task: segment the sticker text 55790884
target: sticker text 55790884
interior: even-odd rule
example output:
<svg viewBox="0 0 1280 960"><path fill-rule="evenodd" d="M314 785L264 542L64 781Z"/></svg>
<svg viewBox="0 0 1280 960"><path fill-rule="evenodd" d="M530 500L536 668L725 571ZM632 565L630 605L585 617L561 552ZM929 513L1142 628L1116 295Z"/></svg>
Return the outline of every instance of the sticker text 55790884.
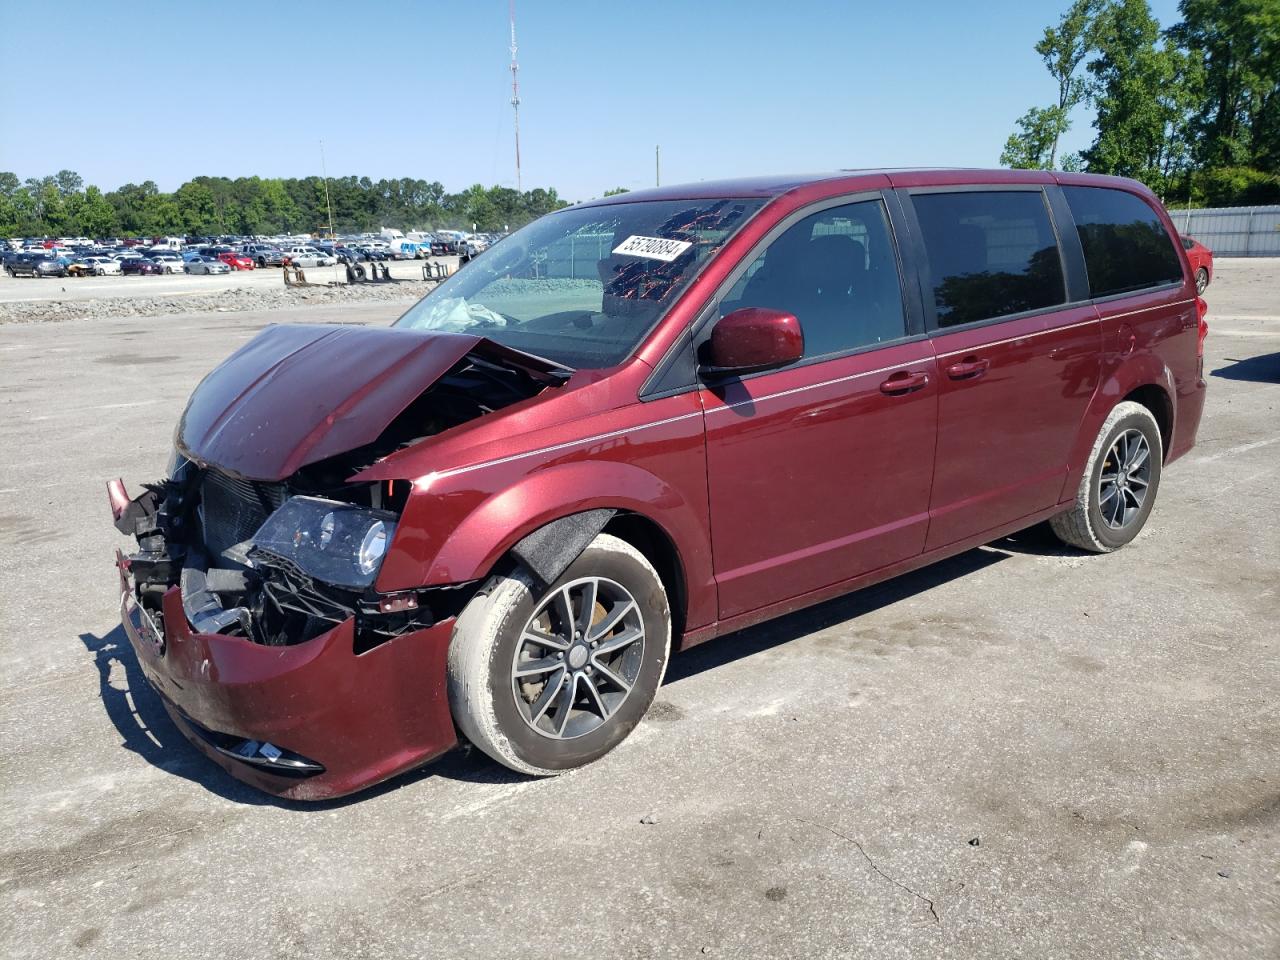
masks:
<svg viewBox="0 0 1280 960"><path fill-rule="evenodd" d="M632 235L611 251L615 255L621 255L643 257L668 262L672 262L692 246L692 242L670 239Z"/></svg>

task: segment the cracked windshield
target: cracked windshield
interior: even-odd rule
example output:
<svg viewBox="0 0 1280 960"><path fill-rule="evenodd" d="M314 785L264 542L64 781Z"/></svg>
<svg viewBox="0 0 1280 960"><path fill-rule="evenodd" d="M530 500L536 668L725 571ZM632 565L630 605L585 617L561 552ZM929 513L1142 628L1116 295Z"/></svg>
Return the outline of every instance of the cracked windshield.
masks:
<svg viewBox="0 0 1280 960"><path fill-rule="evenodd" d="M396 323L400 327L483 336L503 344L575 368L601 368L623 361L714 253L762 206L759 200L717 199L634 202L570 209L540 219L497 244L414 306Z"/></svg>

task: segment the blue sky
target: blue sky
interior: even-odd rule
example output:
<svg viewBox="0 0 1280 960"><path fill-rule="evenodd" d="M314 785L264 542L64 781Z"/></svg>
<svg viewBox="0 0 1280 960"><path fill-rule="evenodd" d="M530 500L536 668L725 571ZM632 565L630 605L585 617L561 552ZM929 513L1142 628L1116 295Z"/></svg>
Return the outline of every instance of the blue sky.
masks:
<svg viewBox="0 0 1280 960"><path fill-rule="evenodd" d="M986 0L978 3L847 0L694 0L615 3L568 0L517 0L524 187L553 186L568 200L586 199L618 185L634 188L653 184L655 144L661 144L663 182L880 165L994 165L1016 118L1033 104L1049 104L1057 92L1032 47L1047 24L1055 22L1068 0ZM441 181L451 192L475 183L514 185L507 14L505 0L267 3L96 2L58 2L59 28L32 33L8 15L0 32L0 59L9 82L0 102L0 167L24 178L71 168L105 189L150 178L169 190L195 175L301 176L320 172L319 140L323 139L329 175L408 176ZM1082 112L1064 146L1070 151L1089 144L1091 115ZM1153 0L1153 11L1165 27L1177 20L1176 0Z"/></svg>

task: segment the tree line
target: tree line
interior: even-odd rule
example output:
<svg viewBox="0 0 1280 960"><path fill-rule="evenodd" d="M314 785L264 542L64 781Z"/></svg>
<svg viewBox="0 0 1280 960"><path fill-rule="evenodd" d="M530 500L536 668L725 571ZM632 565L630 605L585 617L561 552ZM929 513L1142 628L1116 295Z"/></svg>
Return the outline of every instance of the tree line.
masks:
<svg viewBox="0 0 1280 960"><path fill-rule="evenodd" d="M362 232L390 226L402 229L458 229L492 231L516 228L541 215L568 205L551 189L538 188L521 192L505 187L475 185L459 193L447 193L441 183L409 178L372 180L367 177L346 176L329 179L327 195L325 178L195 177L171 193L161 191L154 182L130 183L108 192L85 182L76 172L64 170L53 175L21 181L15 173L0 171L0 237L31 236L64 236L261 235L327 231L332 207L332 224L338 232Z"/></svg>
<svg viewBox="0 0 1280 960"><path fill-rule="evenodd" d="M1074 0L1056 25L1048 26L1035 48L1058 87L1054 103L1033 107L1018 120L999 160L1004 166L1111 174L1141 179L1168 203L1208 206L1280 203L1280 0L1180 0L1180 22L1162 29L1146 0ZM1094 109L1094 142L1079 153L1059 156L1060 139L1070 128L1070 112L1081 104Z"/></svg>

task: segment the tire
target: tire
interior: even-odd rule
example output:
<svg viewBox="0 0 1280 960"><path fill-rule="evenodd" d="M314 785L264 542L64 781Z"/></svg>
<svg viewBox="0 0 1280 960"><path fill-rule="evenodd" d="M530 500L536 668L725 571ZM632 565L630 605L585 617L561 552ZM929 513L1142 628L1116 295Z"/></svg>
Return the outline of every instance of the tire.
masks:
<svg viewBox="0 0 1280 960"><path fill-rule="evenodd" d="M1209 283L1209 277L1206 268L1202 267L1197 269L1195 276L1195 282L1197 293L1202 295Z"/></svg>
<svg viewBox="0 0 1280 960"><path fill-rule="evenodd" d="M1094 553L1109 553L1129 543L1141 532L1154 505L1158 491L1163 460L1163 445L1158 423L1148 408L1133 401L1123 401L1114 408L1104 422L1093 447L1078 489L1076 502L1072 509L1052 518L1049 525L1063 543ZM1113 468L1116 460L1125 458L1125 451L1117 447L1121 437L1126 437L1127 449L1140 448L1139 433L1146 446L1147 455L1142 464L1126 472L1128 479L1108 497L1103 489L1111 490L1118 485L1105 479L1118 474ZM1137 485L1139 479L1146 484L1144 489ZM1134 503L1140 493L1141 499L1135 508Z"/></svg>
<svg viewBox="0 0 1280 960"><path fill-rule="evenodd" d="M546 777L587 764L607 754L635 728L652 702L663 677L670 652L671 628L667 597L657 572L639 551L618 538L601 533L549 589L539 594L529 573L521 567L507 575L494 575L468 604L456 622L448 653L448 692L454 720L465 737L493 759L518 772ZM535 621L552 634L562 631L567 618L554 616L568 590L575 626L586 596L595 599L587 635L605 625L610 613L627 611L589 647L580 638L559 655L524 632ZM545 713L532 717L540 701L553 688L562 692L546 697ZM515 678L517 659L528 673L521 681ZM605 679L630 681L628 690ZM538 671L539 663L561 662ZM639 626L640 638L627 641Z"/></svg>

